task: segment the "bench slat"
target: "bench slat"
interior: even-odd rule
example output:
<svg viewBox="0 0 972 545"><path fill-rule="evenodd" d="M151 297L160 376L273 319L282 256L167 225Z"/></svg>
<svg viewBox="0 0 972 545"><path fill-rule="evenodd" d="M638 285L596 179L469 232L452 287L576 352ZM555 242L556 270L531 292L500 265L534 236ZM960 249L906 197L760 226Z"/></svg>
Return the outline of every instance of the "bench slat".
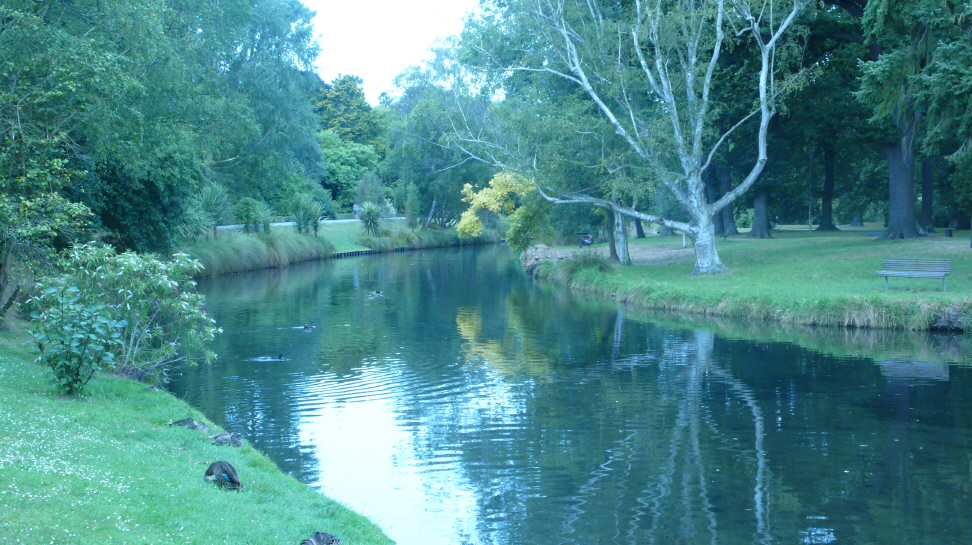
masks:
<svg viewBox="0 0 972 545"><path fill-rule="evenodd" d="M945 276L950 275L950 259L895 258L882 258L882 270L877 271L875 275L886 277L886 290L888 277L933 278L942 280L944 292L945 288Z"/></svg>

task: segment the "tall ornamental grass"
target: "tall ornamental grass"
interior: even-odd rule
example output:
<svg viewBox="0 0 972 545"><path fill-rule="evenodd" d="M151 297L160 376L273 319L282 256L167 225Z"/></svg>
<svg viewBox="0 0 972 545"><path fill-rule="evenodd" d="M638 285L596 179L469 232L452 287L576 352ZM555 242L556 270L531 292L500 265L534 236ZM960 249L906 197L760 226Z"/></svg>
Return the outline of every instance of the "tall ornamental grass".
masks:
<svg viewBox="0 0 972 545"><path fill-rule="evenodd" d="M279 267L309 260L326 258L334 253L334 246L326 240L312 235L295 233L287 229L279 229L267 234L250 235L241 233L231 233L216 239L200 239L186 246L181 250L200 262L204 266L197 276L214 276L222 274L273 267Z"/></svg>

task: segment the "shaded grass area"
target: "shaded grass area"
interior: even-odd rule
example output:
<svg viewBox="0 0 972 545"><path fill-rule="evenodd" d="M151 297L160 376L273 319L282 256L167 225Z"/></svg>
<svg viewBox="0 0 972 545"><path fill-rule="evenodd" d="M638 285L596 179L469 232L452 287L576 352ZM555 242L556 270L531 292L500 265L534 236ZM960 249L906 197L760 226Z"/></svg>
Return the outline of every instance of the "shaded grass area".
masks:
<svg viewBox="0 0 972 545"><path fill-rule="evenodd" d="M327 531L348 544L391 543L371 522L280 472L273 462L248 445L241 448L213 446L203 432L166 424L188 416L205 421L205 417L165 391L148 392L143 384L114 377L102 378L81 400L57 397L17 336L0 332L0 511L0 534L4 543L61 543L84 544L125 543L209 543L296 544L316 531ZM208 464L223 459L234 465L245 488L240 492L222 490L202 479Z"/></svg>
<svg viewBox="0 0 972 545"><path fill-rule="evenodd" d="M326 239L311 235L299 234L287 227L272 230L270 234L247 234L232 232L225 233L218 238L203 238L179 249L202 263L205 269L198 276L213 276L234 272L284 266L304 261L324 258L333 254L335 250L334 245Z"/></svg>
<svg viewBox="0 0 972 545"><path fill-rule="evenodd" d="M776 230L773 239L764 240L733 237L719 245L720 254L730 272L721 275L689 276L695 261L691 249L662 263L615 268L613 272L604 272L595 267L572 268L565 262L544 264L537 269L537 276L566 284L573 289L609 296L617 300L649 308L809 325L824 325L918 330L941 327L946 323L965 329L972 294L972 256L966 232L951 238L937 236L907 240L885 241L851 231L823 233ZM941 281L930 279L890 278L891 290L885 291L885 278L876 276L882 257L948 258L952 260L952 273L947 279L948 293L941 293ZM650 251L652 245L662 248L681 247L681 237L652 237L631 240L633 253L640 247Z"/></svg>

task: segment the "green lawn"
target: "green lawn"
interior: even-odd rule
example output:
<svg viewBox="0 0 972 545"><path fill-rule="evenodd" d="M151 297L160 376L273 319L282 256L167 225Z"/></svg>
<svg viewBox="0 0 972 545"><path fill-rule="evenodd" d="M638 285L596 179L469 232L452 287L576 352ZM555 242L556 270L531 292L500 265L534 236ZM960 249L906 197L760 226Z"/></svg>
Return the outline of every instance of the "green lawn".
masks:
<svg viewBox="0 0 972 545"><path fill-rule="evenodd" d="M778 320L793 323L924 329L940 314L950 308L964 310L969 308L972 291L972 251L969 247L969 231L957 232L952 239L939 235L909 240L878 240L857 230L826 233L778 229L773 232L775 238L762 240L736 236L719 242L719 253L729 271L720 275L690 276L694 263L690 249L676 260L657 264L615 268L614 272L602 273L587 267L565 279L562 265L548 264L540 269L540 275L566 282L575 289L599 293L642 306L711 314ZM940 280L890 278L890 291L885 291L885 279L874 274L881 266L881 257L950 258L953 270L947 280L948 293L942 293ZM681 249L682 237L651 237L630 240L632 248L644 245Z"/></svg>
<svg viewBox="0 0 972 545"><path fill-rule="evenodd" d="M62 543L67 544L158 543L296 544L316 531L325 531L342 539L342 544L368 544L391 543L374 524L282 473L267 457L247 445L242 448L213 446L203 432L166 425L185 416L205 421L201 414L164 391L147 392L146 385L109 376L89 386L90 392L79 400L55 395L45 376L44 369L34 364L17 333L0 333L0 540L4 543ZM202 480L208 464L223 459L234 465L245 488L242 492L222 490Z"/></svg>

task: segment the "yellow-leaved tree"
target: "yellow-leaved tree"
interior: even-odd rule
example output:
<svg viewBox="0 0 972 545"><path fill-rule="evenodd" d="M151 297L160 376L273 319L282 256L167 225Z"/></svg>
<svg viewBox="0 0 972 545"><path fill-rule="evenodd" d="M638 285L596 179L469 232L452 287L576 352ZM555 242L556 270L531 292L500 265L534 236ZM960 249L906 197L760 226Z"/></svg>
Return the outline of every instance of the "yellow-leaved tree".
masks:
<svg viewBox="0 0 972 545"><path fill-rule="evenodd" d="M507 171L502 171L493 176L488 185L477 193L470 184L465 184L462 191L464 202L470 203L469 207L461 216L457 229L460 237L477 237L482 234L483 226L480 212L485 210L506 216L511 224L506 240L515 251L522 251L528 247L533 240L550 234L550 226L545 210L545 201L538 196L534 181L520 174Z"/></svg>

